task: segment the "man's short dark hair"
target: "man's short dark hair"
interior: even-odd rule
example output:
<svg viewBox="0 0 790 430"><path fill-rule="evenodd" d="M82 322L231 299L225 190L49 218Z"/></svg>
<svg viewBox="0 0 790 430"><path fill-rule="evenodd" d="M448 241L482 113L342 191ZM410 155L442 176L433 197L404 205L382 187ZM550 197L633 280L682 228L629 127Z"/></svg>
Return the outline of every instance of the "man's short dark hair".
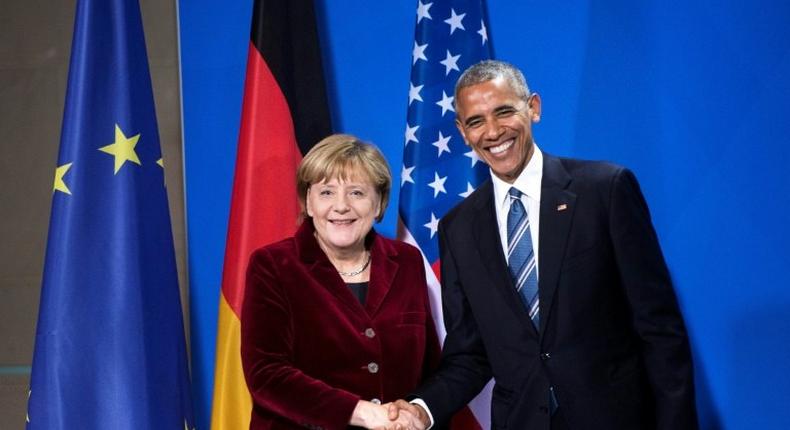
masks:
<svg viewBox="0 0 790 430"><path fill-rule="evenodd" d="M464 88L493 80L500 77L506 80L512 89L516 92L519 97L525 101L529 100L530 92L526 80L522 72L510 63L494 60L485 60L471 66L462 73L455 86L455 100L457 100L459 91Z"/></svg>

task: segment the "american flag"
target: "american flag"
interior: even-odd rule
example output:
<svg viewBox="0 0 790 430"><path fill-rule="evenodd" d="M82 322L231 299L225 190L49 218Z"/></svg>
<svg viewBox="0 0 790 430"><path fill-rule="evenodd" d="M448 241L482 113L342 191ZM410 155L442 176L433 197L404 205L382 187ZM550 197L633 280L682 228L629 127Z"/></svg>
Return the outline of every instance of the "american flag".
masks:
<svg viewBox="0 0 790 430"><path fill-rule="evenodd" d="M399 210L400 219L399 234L401 239L420 248L425 258L433 314L440 340L444 340L445 332L442 320L440 289L438 280L439 258L437 231L439 221L444 214L472 192L488 175L488 168L463 141L455 126L454 86L462 71L479 61L491 58L484 2L480 0L449 0L428 2L418 1L408 97L408 110L404 138L404 152L401 176ZM488 428L490 403L490 385L469 405L482 428Z"/></svg>

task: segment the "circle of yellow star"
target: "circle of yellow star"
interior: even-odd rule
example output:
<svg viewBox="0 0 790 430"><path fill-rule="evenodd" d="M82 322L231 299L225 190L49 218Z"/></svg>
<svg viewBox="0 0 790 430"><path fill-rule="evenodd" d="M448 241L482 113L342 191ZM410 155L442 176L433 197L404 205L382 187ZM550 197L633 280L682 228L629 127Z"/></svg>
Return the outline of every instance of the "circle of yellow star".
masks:
<svg viewBox="0 0 790 430"><path fill-rule="evenodd" d="M126 161L130 161L140 165L142 165L134 149L140 137L140 133L127 139L120 127L116 123L115 128L115 142L109 145L99 148L100 151L110 154L114 156L114 174L116 174Z"/></svg>
<svg viewBox="0 0 790 430"><path fill-rule="evenodd" d="M60 191L66 194L71 195L70 191L63 179L64 176L68 171L71 167L73 163L68 163L63 165L56 168L54 181L53 188L53 193L56 191Z"/></svg>

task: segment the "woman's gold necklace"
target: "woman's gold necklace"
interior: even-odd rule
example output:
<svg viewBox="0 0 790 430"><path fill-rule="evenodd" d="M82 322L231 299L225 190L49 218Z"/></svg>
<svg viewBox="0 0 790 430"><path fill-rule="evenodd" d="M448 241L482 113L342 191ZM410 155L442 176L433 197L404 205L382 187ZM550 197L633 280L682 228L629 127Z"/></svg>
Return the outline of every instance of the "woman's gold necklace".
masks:
<svg viewBox="0 0 790 430"><path fill-rule="evenodd" d="M353 277L358 275L365 271L370 263L371 259L371 257L370 253L367 253L367 258L365 262L362 266L362 267L357 270L352 271L348 272L344 272L336 269L339 274L346 277Z"/></svg>

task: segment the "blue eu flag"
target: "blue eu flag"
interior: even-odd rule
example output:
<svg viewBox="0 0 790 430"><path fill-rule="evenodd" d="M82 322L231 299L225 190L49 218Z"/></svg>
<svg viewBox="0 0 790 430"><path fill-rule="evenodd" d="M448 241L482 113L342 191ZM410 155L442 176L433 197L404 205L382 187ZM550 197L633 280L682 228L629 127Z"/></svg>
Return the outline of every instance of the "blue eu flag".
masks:
<svg viewBox="0 0 790 430"><path fill-rule="evenodd" d="M52 208L36 336L27 419L27 429L192 429L192 412L183 323L161 154L143 31L138 0L78 0L59 156L54 179Z"/></svg>

